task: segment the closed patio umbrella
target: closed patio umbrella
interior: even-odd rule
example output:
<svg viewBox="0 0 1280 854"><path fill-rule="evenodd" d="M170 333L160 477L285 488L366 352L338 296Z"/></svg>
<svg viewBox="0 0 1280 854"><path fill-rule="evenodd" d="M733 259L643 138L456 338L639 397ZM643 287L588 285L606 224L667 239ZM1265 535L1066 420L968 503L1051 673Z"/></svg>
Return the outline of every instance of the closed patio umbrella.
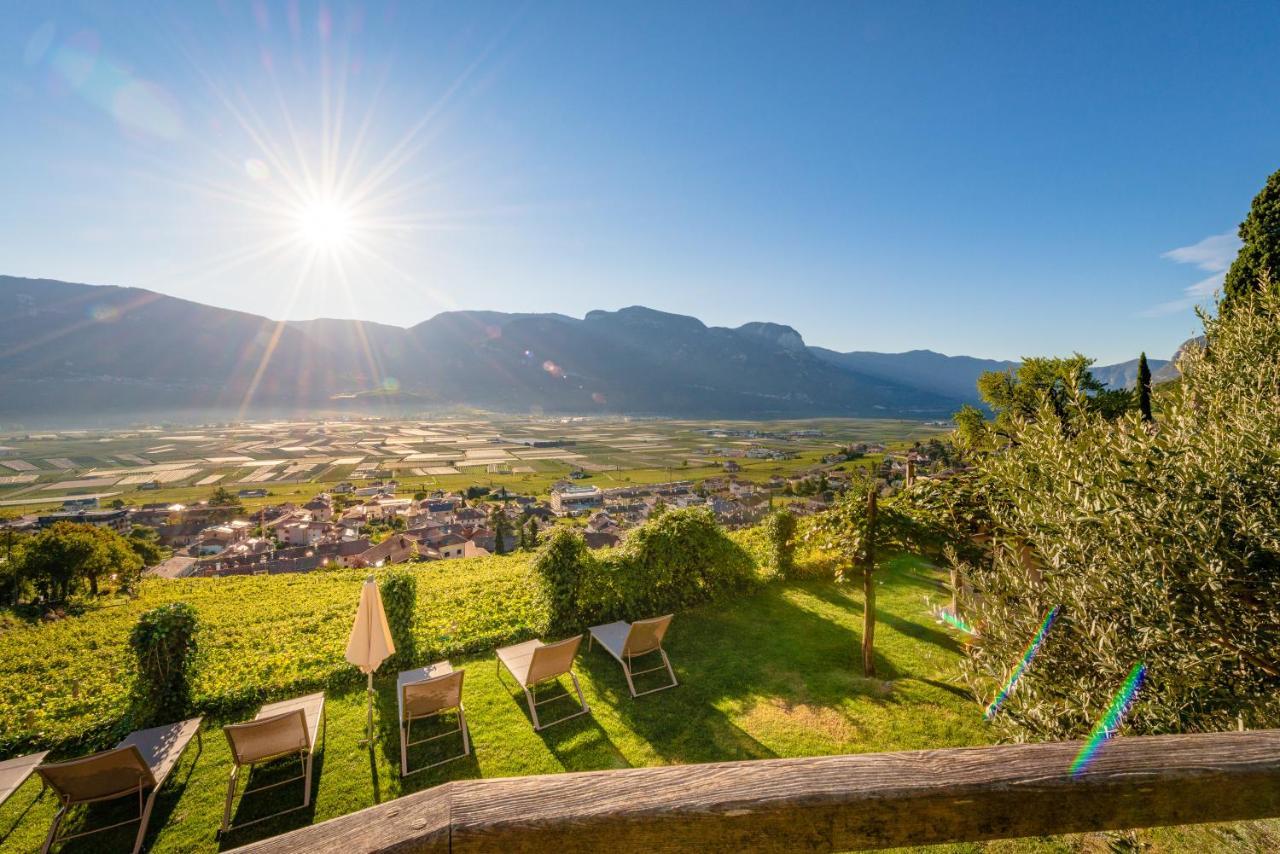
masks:
<svg viewBox="0 0 1280 854"><path fill-rule="evenodd" d="M360 601L345 655L347 661L356 666L367 675L368 713L367 740L370 745L373 740L373 727L372 716L373 694L372 675L384 660L395 652L395 648L378 587L373 576L369 576L362 587Z"/></svg>

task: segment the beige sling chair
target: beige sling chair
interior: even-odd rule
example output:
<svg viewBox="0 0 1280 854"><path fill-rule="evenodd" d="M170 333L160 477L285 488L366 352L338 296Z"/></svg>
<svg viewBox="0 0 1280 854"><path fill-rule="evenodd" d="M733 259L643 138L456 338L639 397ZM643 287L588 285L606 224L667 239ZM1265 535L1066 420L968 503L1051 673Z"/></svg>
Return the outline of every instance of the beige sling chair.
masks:
<svg viewBox="0 0 1280 854"><path fill-rule="evenodd" d="M401 777L470 755L470 743L462 697L464 670L453 670L449 662L444 660L426 667L399 673L397 681L401 751ZM462 752L410 772L408 766L408 747L461 733ZM458 728L414 741L410 741L412 722L443 714L456 709Z"/></svg>
<svg viewBox="0 0 1280 854"><path fill-rule="evenodd" d="M202 718L197 717L178 723L134 732L125 738L116 748L74 760L40 765L35 769L47 786L57 794L60 804L41 852L48 852L57 843L138 822L139 826L132 851L136 854L141 850L157 793L177 764L181 755L194 736L202 750L199 728ZM71 808L81 805L124 798L137 794L139 816L115 824L63 836L58 831Z"/></svg>
<svg viewBox="0 0 1280 854"><path fill-rule="evenodd" d="M233 765L228 784L221 833L226 834L232 830L231 815L241 768L248 765L244 795L304 780L303 804L242 823L235 827L243 827L310 806L312 787L312 767L318 732L322 722L327 720L324 713L324 692L313 694L264 706L253 721L223 727L231 750ZM288 779L250 789L247 784L254 766L296 754L302 765L302 774Z"/></svg>
<svg viewBox="0 0 1280 854"><path fill-rule="evenodd" d="M668 658L662 647L662 641L673 617L673 614L629 623L621 620L610 624L593 627L589 630L592 642L598 642L621 664L631 696L635 697L675 687L678 683ZM637 693L633 677L665 669L670 677L669 683ZM633 669L633 659L657 652L663 662L655 667L637 671Z"/></svg>
<svg viewBox="0 0 1280 854"><path fill-rule="evenodd" d="M524 691L535 731L587 713L589 708L582 694L580 686L572 666L583 635L577 636L551 644L536 640L498 649L496 653L499 661L499 679L501 680L501 667L505 666ZM540 722L537 711L537 706L570 696L568 691L538 700L536 694L539 683L555 680L565 674L570 675L581 709L545 724Z"/></svg>

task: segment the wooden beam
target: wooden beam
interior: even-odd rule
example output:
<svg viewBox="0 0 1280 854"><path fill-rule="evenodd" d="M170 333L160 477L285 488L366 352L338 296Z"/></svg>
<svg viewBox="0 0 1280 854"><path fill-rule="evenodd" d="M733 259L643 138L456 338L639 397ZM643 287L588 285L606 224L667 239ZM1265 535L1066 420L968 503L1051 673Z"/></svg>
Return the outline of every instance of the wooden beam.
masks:
<svg viewBox="0 0 1280 854"><path fill-rule="evenodd" d="M707 850L814 851L849 850L1275 817L1280 816L1280 730L1119 738L1104 744L1084 773L1073 779L1069 769L1083 741L678 766L454 782L240 849L245 852L510 852L635 852Z"/></svg>

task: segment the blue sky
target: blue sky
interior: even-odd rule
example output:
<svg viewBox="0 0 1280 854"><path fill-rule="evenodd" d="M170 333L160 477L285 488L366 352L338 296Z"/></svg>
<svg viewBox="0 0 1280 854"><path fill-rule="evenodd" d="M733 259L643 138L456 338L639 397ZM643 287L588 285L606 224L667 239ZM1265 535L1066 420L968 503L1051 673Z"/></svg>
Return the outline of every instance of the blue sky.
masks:
<svg viewBox="0 0 1280 854"><path fill-rule="evenodd" d="M1198 326L1191 307L1212 291L1235 251L1234 229L1269 173L1280 167L1279 9L1273 4L856 3L214 3L0 2L0 181L9 203L0 208L0 273L139 287L275 317L345 316L408 325L450 308L568 312L643 304L728 326L763 319L794 325L812 345L888 352L919 348L1001 358L1079 350L1108 363L1146 352L1165 358Z"/></svg>

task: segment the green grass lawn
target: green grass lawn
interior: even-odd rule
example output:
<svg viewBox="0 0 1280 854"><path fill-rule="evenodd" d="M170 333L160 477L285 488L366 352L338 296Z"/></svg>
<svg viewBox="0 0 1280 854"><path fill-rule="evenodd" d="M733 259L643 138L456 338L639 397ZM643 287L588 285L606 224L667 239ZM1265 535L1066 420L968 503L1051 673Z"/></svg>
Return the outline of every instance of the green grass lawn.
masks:
<svg viewBox="0 0 1280 854"><path fill-rule="evenodd" d="M230 760L220 724L252 715L207 720L202 751L192 745L158 800L149 842L152 851L211 851L228 848L392 799L448 780L681 763L987 744L991 738L977 702L954 682L962 649L957 632L935 623L926 611L923 595L940 596L937 577L915 560L903 558L888 567L878 601L878 679L859 677L856 651L862 610L856 587L825 582L768 585L759 593L678 614L666 644L682 684L671 690L631 700L618 664L603 651L583 648L576 665L592 714L534 733L519 692L507 676L500 682L492 653L453 657L453 666L467 669L464 696L474 747L473 756L400 780L393 674L377 679L375 717L380 737L373 751L361 748L366 694L354 686L329 691L327 734L317 761L314 805L216 839ZM38 848L55 809L53 798L30 781L0 811L0 850L28 851ZM1264 850L1280 839L1268 824L1211 829L1177 829L1134 838L1159 850ZM1028 851L1093 850L1105 844L1099 836L942 848L938 851ZM300 783L251 797L237 808L235 821L246 821L300 801ZM127 850L130 834L115 832L68 844L67 851ZM457 747L453 739L411 750L413 764L426 763ZM282 766L253 775L252 786L291 775L293 768ZM117 813L97 808L90 817L108 824ZM324 630L317 641L326 650L334 645ZM561 709L544 705L548 717Z"/></svg>

